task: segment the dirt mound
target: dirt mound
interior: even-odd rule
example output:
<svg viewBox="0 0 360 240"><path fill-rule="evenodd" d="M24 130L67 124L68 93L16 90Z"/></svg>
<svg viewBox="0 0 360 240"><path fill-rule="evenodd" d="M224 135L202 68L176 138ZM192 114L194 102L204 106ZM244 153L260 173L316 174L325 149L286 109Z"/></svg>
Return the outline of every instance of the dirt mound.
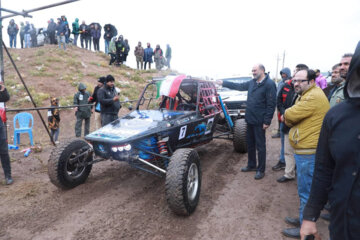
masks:
<svg viewBox="0 0 360 240"><path fill-rule="evenodd" d="M94 52L69 45L66 51L60 50L56 45L45 45L44 47L23 49L9 49L10 53L18 68L37 106L50 106L50 97L55 97L59 98L61 106L67 106L72 105L74 95L77 91L77 87L80 82L85 83L88 91L92 92L97 83L97 78L111 74L116 79L115 84L121 91L121 100L127 99L132 100L137 99L146 82L154 77L163 76L169 74L169 71L163 71L159 72L155 70L138 71L125 66L117 67L108 65L109 61L109 56L101 52ZM24 88L6 53L4 57L5 77L5 83L12 99L7 103L7 108L22 108L33 107L29 97ZM61 110L60 139L67 138L74 136L75 115L71 110ZM50 142L46 132L36 112L32 110L35 122L34 128L36 133L34 137L36 144L45 144ZM12 143L13 135L12 137L13 128L11 122L15 113L8 112L9 139ZM47 111L41 111L43 117L47 122ZM122 114L128 113L126 108L122 108ZM91 123L91 130L95 130L95 125ZM28 144L27 137L22 143Z"/></svg>

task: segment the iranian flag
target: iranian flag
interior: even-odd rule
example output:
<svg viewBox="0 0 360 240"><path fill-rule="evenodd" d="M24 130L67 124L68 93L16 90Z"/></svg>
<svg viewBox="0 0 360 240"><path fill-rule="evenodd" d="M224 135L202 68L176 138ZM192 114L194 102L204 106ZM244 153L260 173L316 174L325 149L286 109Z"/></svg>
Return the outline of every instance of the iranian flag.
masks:
<svg viewBox="0 0 360 240"><path fill-rule="evenodd" d="M167 96L172 98L176 98L175 97L178 92L182 80L186 78L186 75L174 75L176 76L171 75L170 76L166 76L165 79L156 83L157 85L157 96L156 98L160 97L162 95Z"/></svg>

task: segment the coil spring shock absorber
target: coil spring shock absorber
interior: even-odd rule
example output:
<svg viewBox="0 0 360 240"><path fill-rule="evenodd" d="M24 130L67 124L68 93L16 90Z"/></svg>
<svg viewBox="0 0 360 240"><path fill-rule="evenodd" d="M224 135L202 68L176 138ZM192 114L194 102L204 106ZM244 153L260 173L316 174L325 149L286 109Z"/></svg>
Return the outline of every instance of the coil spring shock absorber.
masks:
<svg viewBox="0 0 360 240"><path fill-rule="evenodd" d="M168 151L166 141L161 140L160 139L157 143L159 151L160 154L163 155L167 155L168 153Z"/></svg>

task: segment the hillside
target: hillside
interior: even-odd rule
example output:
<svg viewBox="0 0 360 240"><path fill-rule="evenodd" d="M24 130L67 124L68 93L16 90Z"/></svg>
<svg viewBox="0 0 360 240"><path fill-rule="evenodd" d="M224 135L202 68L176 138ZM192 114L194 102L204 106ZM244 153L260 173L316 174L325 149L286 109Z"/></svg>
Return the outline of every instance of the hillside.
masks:
<svg viewBox="0 0 360 240"><path fill-rule="evenodd" d="M117 67L108 65L109 57L101 52L93 52L83 49L77 47L69 46L66 51L60 50L54 45L47 45L43 47L23 49L9 49L10 53L16 64L37 105L45 107L50 105L49 101L50 97L56 97L60 99L60 105L65 106L72 105L74 95L77 91L77 87L80 82L85 83L88 91L92 92L97 83L97 78L110 74L114 76L116 80L115 84L121 91L121 100L127 98L131 100L137 99L146 82L153 77L167 75L169 71L146 70L140 71L125 66ZM4 52L5 83L11 95L11 99L7 104L7 108L21 108L32 107L32 104L20 80L5 51ZM75 118L73 110L61 110L60 140L66 136L67 138L74 136L74 130ZM40 119L35 111L31 111L35 120L34 139L36 143L44 144L49 141L48 137L44 128L41 123ZM14 113L7 113L8 119L9 142L12 142L13 135L12 121ZM42 110L42 115L47 123L46 111ZM126 114L127 110L124 106L121 111L121 114ZM94 130L94 120L91 125L91 130ZM21 143L27 143L28 138L24 137L25 141Z"/></svg>

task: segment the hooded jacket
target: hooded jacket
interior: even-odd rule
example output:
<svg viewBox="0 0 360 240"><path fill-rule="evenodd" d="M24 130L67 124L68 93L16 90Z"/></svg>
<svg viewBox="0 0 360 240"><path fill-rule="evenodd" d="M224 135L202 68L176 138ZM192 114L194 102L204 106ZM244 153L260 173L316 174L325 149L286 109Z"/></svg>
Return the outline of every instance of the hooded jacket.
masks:
<svg viewBox="0 0 360 240"><path fill-rule="evenodd" d="M235 89L241 91L248 91L248 97L246 105L246 110L245 119L248 124L257 125L264 125L262 124L270 125L272 120L276 105L276 86L274 82L270 78L267 73L263 82L257 83L255 79L249 81L241 84L225 81L224 80L223 86L231 89Z"/></svg>
<svg viewBox="0 0 360 240"><path fill-rule="evenodd" d="M77 35L78 35L80 31L79 20L77 17L75 20L76 21L72 23L72 34Z"/></svg>
<svg viewBox="0 0 360 240"><path fill-rule="evenodd" d="M288 76L286 78L282 78L282 80L278 83L277 90L277 96L278 96L280 91L284 85L286 80L291 79L291 72L289 68L283 68L280 72L280 76L283 72L284 73Z"/></svg>
<svg viewBox="0 0 360 240"><path fill-rule="evenodd" d="M314 177L312 181L311 193L304 211L304 219L311 221L316 221L320 214L321 210L328 200L331 206L330 227L330 239L341 239L346 240L359 239L360 233L360 146L360 41L351 62L344 89L345 101L331 108L325 117L321 131L315 161Z"/></svg>
<svg viewBox="0 0 360 240"><path fill-rule="evenodd" d="M80 83L78 87L78 91L79 90L74 96L74 99L73 104L76 105L82 105L87 104L89 103L90 93L87 91L83 91L81 90L86 90L86 86L82 83ZM91 106L81 106L83 107L78 107L78 111L76 112L76 116L80 118L89 118L91 115Z"/></svg>
<svg viewBox="0 0 360 240"><path fill-rule="evenodd" d="M291 107L286 110L284 115L285 117L285 124L291 128L289 132L289 140L296 154L315 154L320 131L322 122L326 113L329 109L329 104L328 100L322 90L313 84L297 98L295 104Z"/></svg>
<svg viewBox="0 0 360 240"><path fill-rule="evenodd" d="M101 106L101 114L108 114L117 115L121 107L121 105L119 101L114 101L113 98L118 94L115 88L116 87L110 88L105 83L103 87L98 90L97 99L100 102Z"/></svg>
<svg viewBox="0 0 360 240"><path fill-rule="evenodd" d="M296 99L296 94L294 90L294 86L292 82L292 80L287 80L289 81L286 81L277 96L277 105L278 111L280 115L284 115L286 109L290 108L294 103L295 97ZM285 134L289 132L290 128L288 127L284 124L282 131Z"/></svg>
<svg viewBox="0 0 360 240"><path fill-rule="evenodd" d="M17 23L16 25L13 19L12 20L11 19L7 30L8 34L8 35L13 36L17 35L17 34L19 30L18 25L17 27Z"/></svg>

